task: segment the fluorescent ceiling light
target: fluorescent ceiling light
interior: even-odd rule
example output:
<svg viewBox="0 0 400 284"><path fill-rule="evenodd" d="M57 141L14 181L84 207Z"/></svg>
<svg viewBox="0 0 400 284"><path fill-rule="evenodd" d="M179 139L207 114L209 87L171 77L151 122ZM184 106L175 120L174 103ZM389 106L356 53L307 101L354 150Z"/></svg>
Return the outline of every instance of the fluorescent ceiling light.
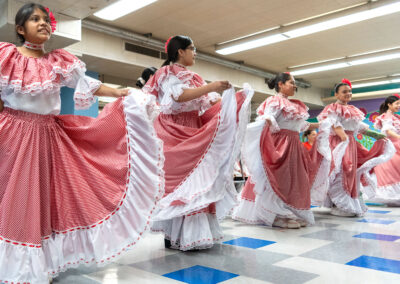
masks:
<svg viewBox="0 0 400 284"><path fill-rule="evenodd" d="M340 17L315 24L303 27L283 33L291 38L303 36L322 31L347 25L382 16L398 12L400 11L400 2L391 4L369 10L360 12L345 16Z"/></svg>
<svg viewBox="0 0 400 284"><path fill-rule="evenodd" d="M342 58L338 60L341 61L346 60L346 62L341 62L335 61L329 61L329 64L318 64L314 63L306 65L302 68L297 68L293 69L293 67L289 67L289 69L292 69L291 74L296 75L301 75L330 70L336 69L365 64L371 63L391 60L400 58L400 52L392 52L388 54L382 54L382 52L378 52L379 55L375 55L371 52L369 57L361 56L353 56L346 58Z"/></svg>
<svg viewBox="0 0 400 284"><path fill-rule="evenodd" d="M112 21L131 13L144 7L151 4L152 3L158 1L156 0L120 0L106 7L95 13L93 14L97 17L107 20Z"/></svg>
<svg viewBox="0 0 400 284"><path fill-rule="evenodd" d="M364 80L360 80L354 83L353 84L353 88L359 88L373 86L388 84L393 83L400 83L400 79L399 76L392 76L385 77L374 80L367 80L369 79Z"/></svg>
<svg viewBox="0 0 400 284"><path fill-rule="evenodd" d="M294 71L291 71L290 74L294 76L306 74L313 73L330 70L343 68L349 66L348 63L339 63L335 64L331 64L322 66L308 68L306 69L302 69Z"/></svg>
<svg viewBox="0 0 400 284"><path fill-rule="evenodd" d="M349 61L350 65L359 65L377 62L390 60L400 58L400 51L399 53L395 53L386 55L378 56L367 58L353 60Z"/></svg>
<svg viewBox="0 0 400 284"><path fill-rule="evenodd" d="M289 39L281 34L276 34L274 35L268 36L253 40L238 44L217 50L215 51L218 53L224 55L230 54L242 51L247 50L266 45L282 41Z"/></svg>
<svg viewBox="0 0 400 284"><path fill-rule="evenodd" d="M353 84L352 85L353 90L355 88L359 88L371 86L382 85L390 83L390 81L389 80L385 80L383 81L371 82L367 83Z"/></svg>
<svg viewBox="0 0 400 284"><path fill-rule="evenodd" d="M275 31L277 32L282 31L282 33L268 36L258 39L251 39L256 36L249 35L245 37L249 41L245 42L243 38L234 46L234 41L227 44L222 44L216 52L223 55L231 54L250 49L271 44L292 38L294 38L311 34L359 22L378 17L400 12L400 1L397 2L366 10L324 21L322 20L318 23L308 25L290 30L290 26L283 27L281 30L277 29ZM346 13L346 10L337 13L340 15L342 13ZM307 24L308 21L304 21L303 24ZM295 24L294 26L298 26L300 25ZM327 17L321 17L322 19Z"/></svg>

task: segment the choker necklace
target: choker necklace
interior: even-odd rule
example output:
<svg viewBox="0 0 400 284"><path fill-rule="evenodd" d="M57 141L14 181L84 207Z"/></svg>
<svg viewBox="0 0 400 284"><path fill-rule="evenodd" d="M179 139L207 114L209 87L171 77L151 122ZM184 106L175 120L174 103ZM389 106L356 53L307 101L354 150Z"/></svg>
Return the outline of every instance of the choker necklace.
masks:
<svg viewBox="0 0 400 284"><path fill-rule="evenodd" d="M27 41L25 41L23 45L26 48L33 50L44 50L44 44L37 44L31 43Z"/></svg>
<svg viewBox="0 0 400 284"><path fill-rule="evenodd" d="M187 67L179 63L172 63L180 67L185 68Z"/></svg>

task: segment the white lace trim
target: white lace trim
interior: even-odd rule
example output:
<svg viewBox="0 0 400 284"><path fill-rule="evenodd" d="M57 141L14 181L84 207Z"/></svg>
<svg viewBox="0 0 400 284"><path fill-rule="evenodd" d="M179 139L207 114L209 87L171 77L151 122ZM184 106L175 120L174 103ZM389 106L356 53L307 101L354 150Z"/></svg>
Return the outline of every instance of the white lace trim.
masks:
<svg viewBox="0 0 400 284"><path fill-rule="evenodd" d="M283 202L275 193L270 184L269 179L264 169L261 156L260 141L261 135L265 125L265 121L261 120L253 123L249 124L242 149L242 157L244 163L248 169L253 183L255 184L254 191L256 195L256 200L255 200L258 217L267 225L272 226L273 223L276 217L282 217L293 218L295 216L306 221L310 224L314 224L314 217L312 211L309 209L297 209Z"/></svg>
<svg viewBox="0 0 400 284"><path fill-rule="evenodd" d="M368 186L363 186L359 181L357 189L365 195L367 199L374 197L377 190L377 181L373 174L371 175L370 171L375 167L380 164L384 163L388 161L393 157L396 152L396 150L393 144L389 139L385 139L385 143L384 152L379 156L371 159L364 163L361 167L357 169L357 180L361 180L361 177L364 176L367 182Z"/></svg>
<svg viewBox="0 0 400 284"><path fill-rule="evenodd" d="M174 218L170 220L158 221L154 223L151 229L154 233L160 232L164 234L166 239L171 241L171 248L178 249L184 251L194 249L206 249L211 247L216 243L220 243L223 238L223 234L216 217L214 214L204 213L199 213L194 215Z"/></svg>
<svg viewBox="0 0 400 284"><path fill-rule="evenodd" d="M86 69L85 65L82 61L78 60L74 60L74 63L70 65L65 69L59 66L53 66L48 76L48 80L35 82L28 85L22 86L22 80L10 80L10 76L0 76L0 85L2 88L11 87L17 93L19 93L34 96L44 93L49 94L54 94L48 90L59 90L62 86L66 86L73 77L73 71L75 70L80 73L85 73ZM61 75L63 77L60 83L55 82L57 75ZM0 68L1 70L1 63Z"/></svg>
<svg viewBox="0 0 400 284"><path fill-rule="evenodd" d="M280 131L280 129L279 125L276 120L273 114L267 112L263 114L263 115L256 118L256 121L264 120L268 120L270 123L270 130L272 133L276 133Z"/></svg>
<svg viewBox="0 0 400 284"><path fill-rule="evenodd" d="M370 199L367 200L380 203L385 203L394 204L399 203L400 205L400 181L399 183L391 184L392 185L379 186L376 191L376 193L374 197Z"/></svg>
<svg viewBox="0 0 400 284"><path fill-rule="evenodd" d="M334 204L342 211L348 213L352 213L358 216L363 216L368 209L364 204L361 198L353 198L347 194L347 192L343 189L342 180L342 176L338 175L334 181L330 185L328 193L329 197L333 204ZM328 203L325 203L325 207L326 205Z"/></svg>
<svg viewBox="0 0 400 284"><path fill-rule="evenodd" d="M175 191L162 199L159 203L159 210L153 220L165 220L186 215L192 212L200 210L206 207L210 204L216 202L217 218L222 218L231 210L236 203L236 195L231 174L233 171L233 162L232 156L235 146L235 140L241 135L236 133L237 129L236 122L236 101L234 88L225 91L222 100L219 125L216 131L214 139L211 143L208 150L194 170L186 177ZM186 205L174 206L169 206L175 200L181 200ZM193 188L202 190L193 192ZM246 114L246 108L242 111Z"/></svg>
<svg viewBox="0 0 400 284"><path fill-rule="evenodd" d="M48 276L55 277L60 273L70 268L77 267L81 264L90 264L105 265L116 260L123 252L136 244L143 234L149 227L149 222L157 201L164 194L164 183L162 141L157 138L156 133L151 122L146 115L145 110L139 106L142 99L147 97L141 98L130 96L124 99L124 110L126 119L130 169L126 193L122 198L118 208L111 214L88 229L80 230L70 230L51 235L50 238L44 238L42 242L42 248L34 248L10 244L4 241L0 241L0 280L14 282L48 283Z"/></svg>
<svg viewBox="0 0 400 284"><path fill-rule="evenodd" d="M93 79L89 77L85 76L79 80L74 93L74 97L75 109L78 110L82 110L90 108L96 101L96 97L94 96L95 92L99 89L102 84L100 81Z"/></svg>
<svg viewBox="0 0 400 284"><path fill-rule="evenodd" d="M280 94L276 94L275 96L270 97L256 109L257 114L265 113L266 109L270 108L270 109L274 110L272 112L278 111L282 111L285 118L289 120L305 120L309 118L308 109L304 104L305 110L303 111L299 111L300 106L290 100L286 97Z"/></svg>
<svg viewBox="0 0 400 284"><path fill-rule="evenodd" d="M320 165L311 188L311 204L316 205L323 205L326 198L329 187L329 179L330 169L332 158L332 152L331 152L329 140L331 128L331 124L326 120L325 120L319 124L319 132L317 138L317 147L318 153L322 155L323 158Z"/></svg>
<svg viewBox="0 0 400 284"><path fill-rule="evenodd" d="M258 218L255 203L255 201L251 201L243 198L240 198L238 206L234 208L234 210L232 214L232 219L242 222L252 224L263 224L264 222Z"/></svg>

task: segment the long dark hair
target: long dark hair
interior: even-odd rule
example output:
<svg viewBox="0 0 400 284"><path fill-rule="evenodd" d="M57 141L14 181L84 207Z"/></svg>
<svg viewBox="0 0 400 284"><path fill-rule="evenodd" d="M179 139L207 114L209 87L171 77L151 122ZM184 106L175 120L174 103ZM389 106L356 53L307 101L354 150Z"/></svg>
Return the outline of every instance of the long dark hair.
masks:
<svg viewBox="0 0 400 284"><path fill-rule="evenodd" d="M178 53L179 49L185 50L185 49L191 45L193 41L190 37L186 36L179 35L172 38L171 38L168 44L167 49L167 60L163 63L162 67L163 66L169 65L172 61L172 63L176 62L179 58L178 57Z"/></svg>
<svg viewBox="0 0 400 284"><path fill-rule="evenodd" d="M384 102L380 105L379 112L381 114L385 113L388 109L389 108L388 104L392 104L398 100L399 100L399 97L392 95L388 97L387 97Z"/></svg>
<svg viewBox="0 0 400 284"><path fill-rule="evenodd" d="M18 11L15 17L15 27L20 26L24 27L26 21L28 20L35 10L35 9L39 9L44 12L48 17L49 15L44 6L39 4L33 3L28 3L24 5L18 10ZM17 31L16 34L20 42L23 43L25 42L25 38L20 34Z"/></svg>
<svg viewBox="0 0 400 284"><path fill-rule="evenodd" d="M152 74L153 76L157 70L155 67L149 67L145 69L144 70L141 75L142 76L138 78L136 84L137 87L142 88L146 84Z"/></svg>
<svg viewBox="0 0 400 284"><path fill-rule="evenodd" d="M279 86L279 82L283 82L281 83L285 84L285 82L291 79L291 77L290 73L280 73L278 74L272 78L268 80L267 84L270 89L275 89L276 92L278 92L280 91Z"/></svg>

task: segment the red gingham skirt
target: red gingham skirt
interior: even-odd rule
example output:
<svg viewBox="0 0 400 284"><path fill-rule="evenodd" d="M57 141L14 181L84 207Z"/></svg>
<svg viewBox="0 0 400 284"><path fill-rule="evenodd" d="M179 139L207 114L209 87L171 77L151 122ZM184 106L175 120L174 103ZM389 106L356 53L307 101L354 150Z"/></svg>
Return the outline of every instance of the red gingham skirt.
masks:
<svg viewBox="0 0 400 284"><path fill-rule="evenodd" d="M107 106L98 118L68 115L57 116L51 115L41 115L5 108L0 117L0 259L0 281L15 281L39 283L49 275L55 276L59 272L82 263L106 263L134 244L148 227L150 217L157 199L163 194L162 152L162 144L156 137L151 122L146 120L144 113L132 98L128 97L125 102L121 99ZM29 259L31 254L37 254L37 258ZM14 275L12 270L23 268Z"/></svg>

